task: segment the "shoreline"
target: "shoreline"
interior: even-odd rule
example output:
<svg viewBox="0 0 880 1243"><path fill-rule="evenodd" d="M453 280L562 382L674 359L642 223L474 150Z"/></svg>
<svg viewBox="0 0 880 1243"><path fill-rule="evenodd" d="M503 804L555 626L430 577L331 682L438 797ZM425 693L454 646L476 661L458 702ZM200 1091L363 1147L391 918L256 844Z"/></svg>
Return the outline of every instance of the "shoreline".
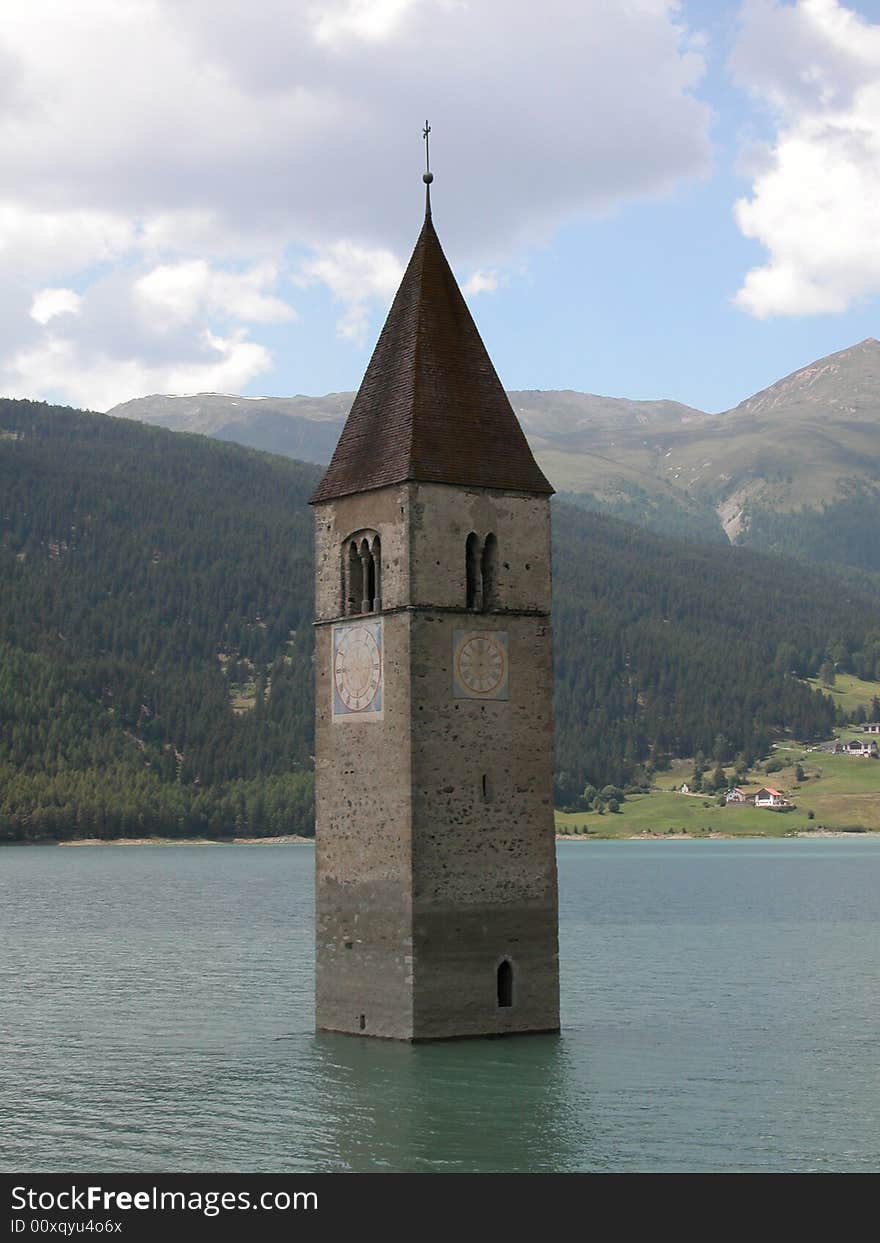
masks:
<svg viewBox="0 0 880 1243"><path fill-rule="evenodd" d="M748 840L837 839L851 839L880 838L880 830L855 831L824 829L815 831L803 830L796 830L781 836L772 834L750 833L734 833L712 832L691 834L687 833L656 833L648 831L624 835L602 836L591 834L556 834L556 841L594 842L601 841L635 841L642 840L665 841L736 840Z"/></svg>
<svg viewBox="0 0 880 1243"><path fill-rule="evenodd" d="M35 842L10 842L9 845L39 845L67 847L122 846L191 846L196 845L227 846L264 844L268 845L313 843L315 838L298 835L278 835L265 837L212 837L171 838L163 837L101 839L97 838L71 839L45 839Z"/></svg>
<svg viewBox="0 0 880 1243"><path fill-rule="evenodd" d="M172 838L164 837L101 839L97 838L71 839L48 838L35 841L11 841L0 843L0 846L37 846L70 848L108 846L118 847L135 846L147 846L152 847L264 845L291 845L314 844L316 838L299 835L277 835L268 837L210 838ZM555 834L555 841L586 843L602 841L666 841L670 842L720 840L865 839L880 839L880 831L870 830L864 832L824 829L815 831L797 830L782 837L766 834L736 834L717 832L692 834L686 833L655 833L648 831L624 835L604 836L589 834Z"/></svg>

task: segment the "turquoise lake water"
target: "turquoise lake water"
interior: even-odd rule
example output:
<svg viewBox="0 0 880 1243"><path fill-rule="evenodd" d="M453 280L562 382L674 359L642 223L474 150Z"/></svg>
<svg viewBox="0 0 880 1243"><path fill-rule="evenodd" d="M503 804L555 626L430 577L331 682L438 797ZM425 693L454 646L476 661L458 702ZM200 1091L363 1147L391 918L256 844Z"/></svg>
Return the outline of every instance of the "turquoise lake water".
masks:
<svg viewBox="0 0 880 1243"><path fill-rule="evenodd" d="M0 849L0 1170L8 1171L731 1171L878 1170L880 1160L880 841L837 840L560 843L562 1035L411 1046L312 1032L312 847L299 845L62 848L16 847Z"/></svg>

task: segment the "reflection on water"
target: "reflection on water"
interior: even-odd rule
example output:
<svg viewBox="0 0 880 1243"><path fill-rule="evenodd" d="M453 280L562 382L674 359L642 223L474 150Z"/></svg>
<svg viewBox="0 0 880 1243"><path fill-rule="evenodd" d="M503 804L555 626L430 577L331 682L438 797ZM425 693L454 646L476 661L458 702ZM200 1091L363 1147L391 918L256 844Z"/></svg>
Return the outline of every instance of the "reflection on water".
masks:
<svg viewBox="0 0 880 1243"><path fill-rule="evenodd" d="M880 842L721 842L572 844L560 846L563 1034L410 1046L313 1032L311 847L15 848L0 850L0 1020L7 1054L0 1062L0 1165L7 1170L669 1170L875 1169L880 1161L880 1017L876 1003L876 964L880 955Z"/></svg>

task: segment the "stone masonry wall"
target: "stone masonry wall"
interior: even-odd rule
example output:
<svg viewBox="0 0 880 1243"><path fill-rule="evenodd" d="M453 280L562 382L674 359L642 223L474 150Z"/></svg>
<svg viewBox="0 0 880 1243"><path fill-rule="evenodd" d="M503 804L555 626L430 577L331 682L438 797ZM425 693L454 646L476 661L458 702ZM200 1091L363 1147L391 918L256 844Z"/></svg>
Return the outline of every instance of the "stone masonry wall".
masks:
<svg viewBox="0 0 880 1243"><path fill-rule="evenodd" d="M415 953L415 1033L417 1037L519 1030L555 1030L559 1024L555 834L552 801L552 654L548 618L419 613L414 618L412 641L413 894ZM509 644L509 700L490 701L452 697L453 630L464 625L476 630L505 628ZM497 1007L496 971L505 956L515 965L515 1004L507 1010Z"/></svg>
<svg viewBox="0 0 880 1243"><path fill-rule="evenodd" d="M316 506L316 615L320 623L338 619L342 605L341 550L345 538L359 529L378 530L382 544L382 606L384 646L384 719L332 724L331 625L316 628L316 867L317 1015L318 1027L411 1039L558 1029L557 895L552 794L553 752L549 508L548 498L411 483ZM453 633L455 629L505 631L508 637L509 700L455 699L452 680ZM498 538L497 609L486 613L465 609L465 545L469 531ZM498 1007L497 969L505 957L514 969L513 1005Z"/></svg>
<svg viewBox="0 0 880 1243"><path fill-rule="evenodd" d="M463 490L414 484L411 536L414 602L421 607L412 620L413 789L413 859L415 966L414 1029L416 1038L518 1031L556 1030L559 1025L556 858L552 792L553 766L553 699L549 510L548 498ZM453 631L505 631L508 637L509 699L502 700L461 699L453 696ZM483 540L490 530L498 539L497 607L491 613L465 610L465 543L472 529ZM496 990L498 965L506 957L514 967L514 1005L499 1009Z"/></svg>
<svg viewBox="0 0 880 1243"><path fill-rule="evenodd" d="M498 540L497 588L498 608L550 612L551 590L549 498L421 483L411 485L411 560L412 568L411 603L421 606L436 606L457 609L465 606L465 551L468 534L473 530L483 542L491 530Z"/></svg>
<svg viewBox="0 0 880 1243"><path fill-rule="evenodd" d="M410 573L409 564L409 485L404 484L338 499L315 507L315 617L318 622L340 617L343 613L342 590L343 541L358 531L369 529L379 532L382 547L381 596L384 610L409 604Z"/></svg>
<svg viewBox="0 0 880 1243"><path fill-rule="evenodd" d="M406 1039L412 1037L412 948L410 694L410 618L406 612L371 615L369 620L383 619L383 716L333 723L332 624L316 626L315 670L316 684L316 1023L318 1028ZM395 488L316 506L316 614L319 621L341 620L341 550L344 539L358 529L378 530L382 544L382 599L400 603L408 580L408 559L405 549L406 517L405 490Z"/></svg>

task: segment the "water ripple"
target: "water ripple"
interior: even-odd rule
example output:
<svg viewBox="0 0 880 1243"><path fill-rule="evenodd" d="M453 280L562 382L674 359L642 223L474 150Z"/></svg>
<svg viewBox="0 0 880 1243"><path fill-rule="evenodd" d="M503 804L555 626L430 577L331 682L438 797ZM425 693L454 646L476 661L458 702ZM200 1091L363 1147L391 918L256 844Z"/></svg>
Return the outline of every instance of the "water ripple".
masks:
<svg viewBox="0 0 880 1243"><path fill-rule="evenodd" d="M0 850L0 1025L7 1053L0 1067L0 1163L4 1170L433 1170L870 1170L880 1165L880 1014L875 1000L880 941L880 848L876 842L562 844L560 850L563 1035L408 1047L313 1033L312 852L309 847L17 849Z"/></svg>

